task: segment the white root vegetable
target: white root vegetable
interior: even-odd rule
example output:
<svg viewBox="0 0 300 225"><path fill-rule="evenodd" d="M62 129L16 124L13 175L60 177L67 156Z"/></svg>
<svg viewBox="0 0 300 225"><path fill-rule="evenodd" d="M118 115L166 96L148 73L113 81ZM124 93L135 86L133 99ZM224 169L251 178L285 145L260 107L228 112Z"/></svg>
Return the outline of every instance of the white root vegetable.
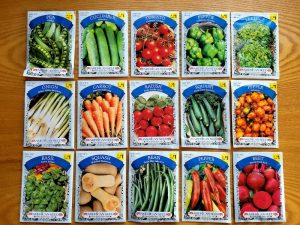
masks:
<svg viewBox="0 0 300 225"><path fill-rule="evenodd" d="M92 192L98 188L101 187L111 187L115 185L115 177L111 175L95 175L91 173L86 173L82 178L82 187L84 191L88 192Z"/></svg>
<svg viewBox="0 0 300 225"><path fill-rule="evenodd" d="M112 187L107 187L103 189L105 191L110 194L115 195L116 190L118 186L122 183L122 177L120 173L118 173L115 178L115 185Z"/></svg>
<svg viewBox="0 0 300 225"><path fill-rule="evenodd" d="M103 207L105 211L109 212L113 212L117 210L118 206L119 208L121 204L119 198L106 192L101 188L98 188L92 192L91 193L92 196L97 199L101 202Z"/></svg>

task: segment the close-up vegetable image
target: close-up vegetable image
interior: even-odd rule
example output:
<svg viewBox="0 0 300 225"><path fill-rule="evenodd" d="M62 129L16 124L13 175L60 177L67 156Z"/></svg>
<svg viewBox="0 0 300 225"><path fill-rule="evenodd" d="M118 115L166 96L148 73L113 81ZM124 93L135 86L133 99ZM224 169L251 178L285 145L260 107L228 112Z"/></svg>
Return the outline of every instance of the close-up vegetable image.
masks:
<svg viewBox="0 0 300 225"><path fill-rule="evenodd" d="M199 24L193 26L189 29L185 43L186 57L187 67L192 66L209 66L220 67L225 65L225 54L226 46L224 32L222 28L208 24L203 23L199 25Z"/></svg>
<svg viewBox="0 0 300 225"><path fill-rule="evenodd" d="M174 104L173 100L169 97L160 96L159 94L155 94L146 99L142 96L140 96L135 100L134 105L134 115L133 113L134 121L134 133L139 137L153 137L160 136L158 137L166 136L170 136L174 135Z"/></svg>
<svg viewBox="0 0 300 225"><path fill-rule="evenodd" d="M64 95L59 94L54 92L45 92L34 97L31 101L29 106L28 115L27 128L28 142L34 144L39 144L38 139L60 139L59 144L67 144L69 141L71 110L70 104Z"/></svg>
<svg viewBox="0 0 300 225"><path fill-rule="evenodd" d="M205 137L212 136L219 136L223 138L223 141L225 141L225 131L223 117L224 105L222 102L222 98L216 94L211 92L199 92L189 97L185 105L185 111L187 124L186 125L186 131L185 135L188 137L197 137L201 136Z"/></svg>
<svg viewBox="0 0 300 225"><path fill-rule="evenodd" d="M235 136L238 141L242 137L269 137L273 142L274 138L274 132L275 128L274 123L274 116L275 108L274 101L270 97L263 93L259 92L249 92L240 96L235 104L235 113L236 117L235 128Z"/></svg>
<svg viewBox="0 0 300 225"><path fill-rule="evenodd" d="M87 218L91 217L87 214L90 212L116 212L120 213L122 207L121 203L122 197L122 176L114 165L106 163L98 163L87 166L82 173L80 187L79 201L80 207L80 217Z"/></svg>
<svg viewBox="0 0 300 225"><path fill-rule="evenodd" d="M25 186L26 186L26 201L25 203L26 207L25 209L27 213L32 211L37 212L61 212L65 216L68 202L66 200L66 195L69 190L68 177L66 171L58 165L45 163L37 165L32 169L28 173Z"/></svg>
<svg viewBox="0 0 300 225"><path fill-rule="evenodd" d="M223 217L226 216L226 193L227 183L224 171L216 166L209 164L202 164L195 167L189 171L185 179L186 190L185 201L185 210L188 215L192 211L208 211L221 212L223 213Z"/></svg>
<svg viewBox="0 0 300 225"><path fill-rule="evenodd" d="M95 92L87 97L84 101L82 112L82 138L93 138L118 137L122 135L121 131L122 125L123 116L122 103L117 95L113 95L110 92L102 93Z"/></svg>
<svg viewBox="0 0 300 225"><path fill-rule="evenodd" d="M83 69L89 71L89 67L109 66L116 67L118 72L124 69L124 40L123 33L115 23L107 21L97 21L97 22L89 24L84 30L82 34L82 48L81 57L83 61ZM97 71L90 71L93 72Z"/></svg>
<svg viewBox="0 0 300 225"><path fill-rule="evenodd" d="M176 62L175 41L175 35L173 30L168 25L161 23L155 22L145 24L138 29L137 29L135 42L136 58L136 67L154 67L158 66L169 67L173 66Z"/></svg>

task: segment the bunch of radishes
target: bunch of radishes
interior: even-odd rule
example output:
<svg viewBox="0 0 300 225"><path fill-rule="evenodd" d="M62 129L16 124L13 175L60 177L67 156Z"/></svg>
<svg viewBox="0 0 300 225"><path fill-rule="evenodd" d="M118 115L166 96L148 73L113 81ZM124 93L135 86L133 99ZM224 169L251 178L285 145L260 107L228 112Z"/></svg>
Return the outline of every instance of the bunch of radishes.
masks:
<svg viewBox="0 0 300 225"><path fill-rule="evenodd" d="M240 204L240 213L243 218L245 212L256 212L263 211L276 212L280 215L280 207L281 203L280 198L280 185L278 173L272 168L264 164L251 164L244 167L242 171L240 172L238 180L238 188Z"/></svg>
<svg viewBox="0 0 300 225"><path fill-rule="evenodd" d="M174 108L173 106L169 106L167 105L166 107L156 106L152 110L148 108L146 108L141 111L135 111L134 114L134 124L135 124L134 128L135 134L139 137L146 137L165 136L169 136L173 134L174 130Z"/></svg>

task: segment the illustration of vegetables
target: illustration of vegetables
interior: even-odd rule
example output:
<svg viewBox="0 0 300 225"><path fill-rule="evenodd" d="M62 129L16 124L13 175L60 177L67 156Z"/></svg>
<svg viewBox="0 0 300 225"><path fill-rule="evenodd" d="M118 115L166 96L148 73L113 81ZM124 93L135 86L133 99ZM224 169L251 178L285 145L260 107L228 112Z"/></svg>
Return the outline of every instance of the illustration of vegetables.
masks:
<svg viewBox="0 0 300 225"><path fill-rule="evenodd" d="M175 34L173 30L167 25L159 22L153 22L142 25L138 30L137 29L135 42L136 58L136 67L142 67L149 66L154 67L161 66L165 67L174 66L176 61L175 42Z"/></svg>
<svg viewBox="0 0 300 225"><path fill-rule="evenodd" d="M241 95L235 103L235 113L236 117L235 122L236 120L235 127L235 135L237 140L242 137L266 137L270 138L274 141L274 133L275 129L274 124L274 119L275 107L274 103L272 99L266 95L260 92L249 92Z"/></svg>
<svg viewBox="0 0 300 225"><path fill-rule="evenodd" d="M157 95L159 94L154 94L146 100L143 96L139 96L134 103L134 111L133 115L134 119L134 130L135 134L139 137L144 137L165 136L169 136L173 135L174 131L174 103L170 97L165 97Z"/></svg>
<svg viewBox="0 0 300 225"><path fill-rule="evenodd" d="M31 32L30 36L29 45L29 61L32 68L63 68L69 70L71 65L70 59L69 59L71 44L70 34L69 30L61 25L57 24L53 22L46 22L36 26Z"/></svg>
<svg viewBox="0 0 300 225"><path fill-rule="evenodd" d="M120 100L118 96L113 94L109 92L94 92L86 97L83 101L82 110L82 135L83 139L87 138L91 138L98 137L96 138L117 137L122 138L123 110L123 104Z"/></svg>
<svg viewBox="0 0 300 225"><path fill-rule="evenodd" d="M31 142L35 139L40 138L49 138L47 139L56 138L66 138L68 141L68 134L70 130L70 104L66 98L62 95L57 93L51 92L48 92L37 95L31 101L29 105L27 126L28 138L29 142Z"/></svg>
<svg viewBox="0 0 300 225"><path fill-rule="evenodd" d="M280 178L277 172L271 167L265 164L258 163L256 164L251 164L243 168L239 175L239 183L238 190L240 206L240 214L243 218L245 212L256 212L267 211L280 213L281 200L280 199Z"/></svg>
<svg viewBox="0 0 300 225"><path fill-rule="evenodd" d="M122 69L124 65L123 52L123 34L121 30L113 23L108 21L100 21L91 24L84 29L82 36L82 58L84 66L118 66Z"/></svg>
<svg viewBox="0 0 300 225"><path fill-rule="evenodd" d="M82 172L81 180L80 185L80 198L79 202L81 211L87 207L91 210L88 212L115 212L120 210L121 204L122 181L122 176L115 166L111 164L103 163L97 163L87 166ZM81 213L81 218L83 215Z"/></svg>
<svg viewBox="0 0 300 225"><path fill-rule="evenodd" d="M191 201L187 197L189 192L190 194L189 186L186 186L186 192L187 190L185 201L185 212L188 216L190 211L208 211L223 212L225 218L226 214L226 205L227 199L226 195L227 183L225 175L223 170L214 165L208 164L199 164L188 171L185 178L186 185L190 185L189 182L193 183L191 192L192 194ZM219 181L221 181L221 185Z"/></svg>
<svg viewBox="0 0 300 225"><path fill-rule="evenodd" d="M235 46L237 59L236 63L239 67L262 68L273 68L273 63L274 59L273 52L274 38L272 33L269 27L265 25L254 22L243 26L242 28L238 30L236 37L235 43L237 46Z"/></svg>
<svg viewBox="0 0 300 225"><path fill-rule="evenodd" d="M215 26L214 24L208 23L199 23L201 24L196 24L191 27L188 32L185 43L186 57L187 64L186 65L188 69L191 66L225 66L225 52L226 48L225 37L224 31L220 28Z"/></svg>
<svg viewBox="0 0 300 225"><path fill-rule="evenodd" d="M33 169L29 170L28 174L26 178L25 201L25 208L26 212L34 211L39 212L60 212L64 213L64 218L66 215L66 211L68 203L66 200L66 196L69 188L68 183L68 176L66 172L61 167L54 164L50 164L42 164L36 165Z"/></svg>
<svg viewBox="0 0 300 225"><path fill-rule="evenodd" d="M162 164L158 163L148 163L143 165L135 171L133 182L133 204L134 202L133 209L134 214L138 211L168 212L174 214L174 206L175 196L174 190L175 180L174 176L173 171L166 166Z"/></svg>
<svg viewBox="0 0 300 225"><path fill-rule="evenodd" d="M191 137L221 136L223 139L223 143L225 140L225 130L223 118L224 109L225 111L223 100L220 96L211 92L199 92L190 96L187 100L185 104L185 116L186 120L185 127L185 134L187 138Z"/></svg>

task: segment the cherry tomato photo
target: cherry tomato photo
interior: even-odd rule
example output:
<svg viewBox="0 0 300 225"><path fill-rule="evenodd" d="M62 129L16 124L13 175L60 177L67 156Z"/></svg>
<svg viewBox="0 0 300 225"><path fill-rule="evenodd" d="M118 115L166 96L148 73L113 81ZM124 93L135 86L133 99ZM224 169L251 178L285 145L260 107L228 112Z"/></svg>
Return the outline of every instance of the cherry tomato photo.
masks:
<svg viewBox="0 0 300 225"><path fill-rule="evenodd" d="M143 47L143 41L141 40L137 40L139 41L136 41L135 45L136 51L140 51Z"/></svg>
<svg viewBox="0 0 300 225"><path fill-rule="evenodd" d="M166 58L162 60L162 65L165 66L171 66L171 60L168 58Z"/></svg>
<svg viewBox="0 0 300 225"><path fill-rule="evenodd" d="M159 31L161 34L165 34L169 33L169 29L167 25L163 24L162 23L159 27Z"/></svg>
<svg viewBox="0 0 300 225"><path fill-rule="evenodd" d="M154 49L156 46L156 41L154 40L147 40L145 43L146 47L150 49Z"/></svg>
<svg viewBox="0 0 300 225"><path fill-rule="evenodd" d="M155 54L152 56L152 60L155 65L160 65L162 63L162 59L161 55L157 54Z"/></svg>
<svg viewBox="0 0 300 225"><path fill-rule="evenodd" d="M170 53L168 48L167 47L163 47L160 49L160 53L163 58L165 58L169 57L169 53Z"/></svg>
<svg viewBox="0 0 300 225"><path fill-rule="evenodd" d="M142 59L144 58L138 57L136 62L136 66L138 67L142 67L146 66L146 60Z"/></svg>
<svg viewBox="0 0 300 225"><path fill-rule="evenodd" d="M145 60L151 59L152 55L152 51L150 49L146 48L142 51L142 54L143 58L147 59Z"/></svg>

